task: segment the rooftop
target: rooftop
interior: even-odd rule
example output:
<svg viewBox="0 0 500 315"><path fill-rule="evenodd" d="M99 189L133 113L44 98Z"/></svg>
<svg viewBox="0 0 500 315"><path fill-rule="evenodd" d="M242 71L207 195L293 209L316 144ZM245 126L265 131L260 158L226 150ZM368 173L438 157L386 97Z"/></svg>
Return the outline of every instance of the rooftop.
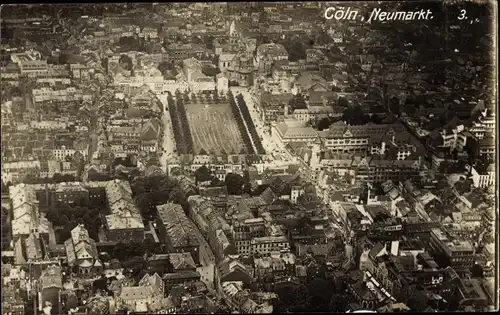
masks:
<svg viewBox="0 0 500 315"><path fill-rule="evenodd" d="M193 223L188 219L180 205L172 203L169 203L157 206L158 214L160 219L165 227L167 235L174 247L193 246L200 246L197 233L199 233Z"/></svg>

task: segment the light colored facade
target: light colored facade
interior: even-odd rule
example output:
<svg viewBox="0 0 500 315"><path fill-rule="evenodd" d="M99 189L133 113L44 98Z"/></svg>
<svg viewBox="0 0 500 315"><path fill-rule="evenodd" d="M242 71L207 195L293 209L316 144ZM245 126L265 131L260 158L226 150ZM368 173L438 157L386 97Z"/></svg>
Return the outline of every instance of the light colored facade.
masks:
<svg viewBox="0 0 500 315"><path fill-rule="evenodd" d="M46 120L42 121L31 121L30 123L30 127L34 129L45 130L64 130L67 128L68 124L64 122L60 121L49 121Z"/></svg>
<svg viewBox="0 0 500 315"><path fill-rule="evenodd" d="M268 254L275 251L288 251L290 248L290 244L288 240L285 236L266 236L264 237L253 238L250 242L250 246L252 254L253 253Z"/></svg>
<svg viewBox="0 0 500 315"><path fill-rule="evenodd" d="M25 175L34 176L39 176L41 166L40 161L36 160L30 160L26 161L6 162L2 163L2 171L1 178L2 176L2 181L7 182L15 182L21 180Z"/></svg>
<svg viewBox="0 0 500 315"><path fill-rule="evenodd" d="M285 119L285 121L277 124L273 126L272 133L273 137L278 141L283 144L294 142L299 142L312 143L318 139L318 132L313 128L304 126L304 123L298 120L294 119Z"/></svg>
<svg viewBox="0 0 500 315"><path fill-rule="evenodd" d="M19 62L19 63L21 74L36 75L42 75L48 72L48 65L46 60L24 60Z"/></svg>
<svg viewBox="0 0 500 315"><path fill-rule="evenodd" d="M477 139L483 139L488 134L494 133L495 125L495 121L496 115L489 110L487 108L481 112L481 116L479 117L477 121L473 122L473 125L469 128L469 132Z"/></svg>
<svg viewBox="0 0 500 315"><path fill-rule="evenodd" d="M473 246L469 241L461 240L456 240L452 241L442 230L437 228L432 228L431 233L430 244L434 251L441 254L445 255L450 261L450 266L453 268L462 268L466 267L468 268L472 267L476 259L476 257Z"/></svg>
<svg viewBox="0 0 500 315"><path fill-rule="evenodd" d="M82 154L84 158L86 158L88 153L88 144L83 144L82 143L81 148L69 148L63 145L59 148L51 150L53 155L58 161L65 161L65 158L68 156L72 157L73 156L78 152L78 153Z"/></svg>
<svg viewBox="0 0 500 315"><path fill-rule="evenodd" d="M34 103L37 103L49 101L57 101L62 102L83 100L83 93L81 90L71 86L61 89L54 89L50 87L45 87L34 89L32 90L33 100Z"/></svg>
<svg viewBox="0 0 500 315"><path fill-rule="evenodd" d="M471 173L474 186L480 188L485 188L493 186L495 182L495 171L494 164L490 164L488 167L483 170L476 169L475 167L471 167Z"/></svg>
<svg viewBox="0 0 500 315"><path fill-rule="evenodd" d="M162 278L156 273L153 275L146 274L139 282L138 286L123 287L117 299L117 305L119 309L127 308L128 310L138 312L147 312L151 304L161 302L164 296L164 284Z"/></svg>
<svg viewBox="0 0 500 315"><path fill-rule="evenodd" d="M218 93L222 93L226 94L229 90L229 81L228 79L224 73L220 73L216 76L217 84L217 89Z"/></svg>

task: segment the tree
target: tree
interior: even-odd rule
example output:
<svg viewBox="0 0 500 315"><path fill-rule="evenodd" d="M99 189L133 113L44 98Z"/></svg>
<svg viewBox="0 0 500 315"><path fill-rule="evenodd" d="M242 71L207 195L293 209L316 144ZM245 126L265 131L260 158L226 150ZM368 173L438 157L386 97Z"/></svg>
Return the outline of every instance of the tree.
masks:
<svg viewBox="0 0 500 315"><path fill-rule="evenodd" d="M141 271L146 269L147 265L147 264L145 260L142 256L135 256L124 261L122 265L124 269L128 269L131 271L132 277L135 277Z"/></svg>
<svg viewBox="0 0 500 315"><path fill-rule="evenodd" d="M338 106L344 107L348 107L349 106L349 102L346 98L342 97L339 97L337 101Z"/></svg>
<svg viewBox="0 0 500 315"><path fill-rule="evenodd" d="M218 179L218 178L214 176L211 181L210 186L211 187L220 187L224 186L224 183Z"/></svg>
<svg viewBox="0 0 500 315"><path fill-rule="evenodd" d="M93 287L94 291L99 290L106 290L107 288L107 279L105 277L101 277L93 282Z"/></svg>
<svg viewBox="0 0 500 315"><path fill-rule="evenodd" d="M307 287L303 284L298 285L300 286L295 287L289 286L279 287L275 292L278 296L278 300L276 304L276 311L280 313L300 311L305 311L309 302L309 293Z"/></svg>
<svg viewBox="0 0 500 315"><path fill-rule="evenodd" d="M244 183L245 183L243 177L238 174L232 173L230 173L226 175L225 184L226 187L229 195L241 195Z"/></svg>
<svg viewBox="0 0 500 315"><path fill-rule="evenodd" d="M306 50L303 43L299 40L288 40L282 44L284 45L284 46L289 55L289 61L293 62L306 59L307 55L306 54Z"/></svg>
<svg viewBox="0 0 500 315"><path fill-rule="evenodd" d="M300 92L299 94L295 95L291 98L289 102L290 108L291 110L300 109L306 109L307 107L304 97Z"/></svg>
<svg viewBox="0 0 500 315"><path fill-rule="evenodd" d="M361 106L357 105L358 106L350 106L345 109L342 116L342 120L347 122L348 124L353 125L363 125L369 122L371 120L370 119L365 113Z"/></svg>
<svg viewBox="0 0 500 315"><path fill-rule="evenodd" d="M330 301L333 288L332 283L328 282L321 278L315 278L309 282L307 286L311 299L316 301L311 305L316 305L323 309L327 307Z"/></svg>
<svg viewBox="0 0 500 315"><path fill-rule="evenodd" d="M249 182L245 182L247 183L243 184L242 193L245 194L251 194L252 187L250 183Z"/></svg>
<svg viewBox="0 0 500 315"><path fill-rule="evenodd" d="M301 284L294 290L294 300L296 301L296 305L299 307L301 307L307 305L309 302L310 297L308 289L305 285Z"/></svg>
<svg viewBox="0 0 500 315"><path fill-rule="evenodd" d="M325 117L320 120L319 121L317 125L317 130L321 131L329 128L332 123L332 121L329 117Z"/></svg>
<svg viewBox="0 0 500 315"><path fill-rule="evenodd" d="M64 226L70 223L70 221L67 215L65 214L64 214L60 216L59 221L60 219L60 224Z"/></svg>
<svg viewBox="0 0 500 315"><path fill-rule="evenodd" d="M417 108L412 99L408 98L402 108L401 111L407 114L407 115L411 117L415 115L417 110Z"/></svg>
<svg viewBox="0 0 500 315"><path fill-rule="evenodd" d="M111 254L112 257L117 259L120 261L125 261L133 257L139 257L143 256L146 251L144 242L131 241L126 243L120 242L115 245ZM125 263L123 266L125 267Z"/></svg>
<svg viewBox="0 0 500 315"><path fill-rule="evenodd" d="M76 180L75 176L68 174L63 174L55 173L53 177L53 182L57 183L66 182L72 182L76 181Z"/></svg>
<svg viewBox="0 0 500 315"><path fill-rule="evenodd" d="M213 41L214 39L212 35L204 35L203 37L203 41L207 49L213 49Z"/></svg>
<svg viewBox="0 0 500 315"><path fill-rule="evenodd" d="M128 71L131 71L133 68L133 63L132 58L125 54L122 54L120 57L119 61L119 65L124 69Z"/></svg>
<svg viewBox="0 0 500 315"><path fill-rule="evenodd" d="M164 204L170 201L185 205L187 198L180 187L179 182L163 174L161 175L157 175L146 177L138 177L134 179L131 186L134 198L143 216L151 217L156 215L156 206L159 205Z"/></svg>
<svg viewBox="0 0 500 315"><path fill-rule="evenodd" d="M205 74L207 76L214 77L221 72L219 68L213 67L204 67L202 70L203 74Z"/></svg>
<svg viewBox="0 0 500 315"><path fill-rule="evenodd" d="M411 293L407 295L408 299L407 300L407 305L412 311L417 312L422 312L427 308L429 299L425 293L421 290L415 287L415 285L411 285L410 291Z"/></svg>
<svg viewBox="0 0 500 315"><path fill-rule="evenodd" d="M173 69L174 68L172 64L169 62L163 61L165 62L161 62L158 66L158 70L164 75L168 73L168 71Z"/></svg>
<svg viewBox="0 0 500 315"><path fill-rule="evenodd" d="M394 97L389 100L389 108L390 112L397 116L399 116L401 112L400 106L399 103L399 99L396 97Z"/></svg>
<svg viewBox="0 0 500 315"><path fill-rule="evenodd" d="M332 312L339 313L345 313L349 305L349 303L352 298L347 294L342 294L334 293L331 298L329 305L329 310Z"/></svg>
<svg viewBox="0 0 500 315"><path fill-rule="evenodd" d="M197 169L194 173L195 179L196 177L196 182L200 182L209 181L213 179L213 175L212 175L210 170L204 165L201 166L201 167Z"/></svg>

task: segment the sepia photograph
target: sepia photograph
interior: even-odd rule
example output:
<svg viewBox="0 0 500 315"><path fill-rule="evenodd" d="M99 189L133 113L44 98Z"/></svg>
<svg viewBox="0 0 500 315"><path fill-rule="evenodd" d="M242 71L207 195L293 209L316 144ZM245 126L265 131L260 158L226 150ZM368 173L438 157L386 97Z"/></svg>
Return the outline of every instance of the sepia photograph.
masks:
<svg viewBox="0 0 500 315"><path fill-rule="evenodd" d="M1 198L2 314L15 315L195 314L498 312L498 239L497 38L498 6L495 0L422 0L418 1L336 1L5 4L0 7Z"/></svg>

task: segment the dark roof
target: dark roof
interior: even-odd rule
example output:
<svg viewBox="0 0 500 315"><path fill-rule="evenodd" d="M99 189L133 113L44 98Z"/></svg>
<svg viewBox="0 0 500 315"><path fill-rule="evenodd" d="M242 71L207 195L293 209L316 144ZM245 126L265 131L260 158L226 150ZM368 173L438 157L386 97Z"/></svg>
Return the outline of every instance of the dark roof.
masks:
<svg viewBox="0 0 500 315"><path fill-rule="evenodd" d="M370 256L373 258L374 258L386 247L381 242L377 242L377 244L370 250L369 255Z"/></svg>
<svg viewBox="0 0 500 315"><path fill-rule="evenodd" d="M163 280L183 279L184 278L201 278L201 274L196 271L193 271L189 270L187 271L183 271L172 273L167 273L162 276Z"/></svg>
<svg viewBox="0 0 500 315"><path fill-rule="evenodd" d="M260 196L266 204L271 204L277 197L276 195L270 187L267 187L260 195Z"/></svg>

